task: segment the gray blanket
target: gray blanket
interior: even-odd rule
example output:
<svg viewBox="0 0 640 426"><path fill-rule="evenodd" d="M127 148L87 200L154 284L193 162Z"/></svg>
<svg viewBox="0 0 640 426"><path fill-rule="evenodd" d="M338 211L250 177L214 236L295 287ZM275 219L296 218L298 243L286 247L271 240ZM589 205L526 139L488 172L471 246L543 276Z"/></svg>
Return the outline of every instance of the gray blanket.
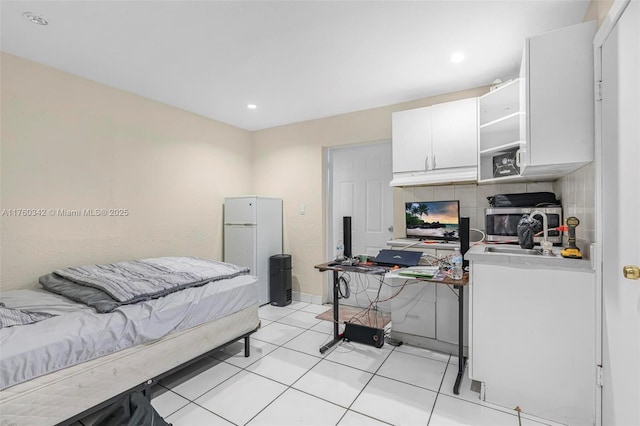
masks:
<svg viewBox="0 0 640 426"><path fill-rule="evenodd" d="M108 312L123 304L128 304L159 297L186 288L205 284L212 281L231 278L249 273L248 268L227 263L193 257L162 257L99 265L89 265L58 270L40 278L39 282L45 289L96 308L100 312Z"/></svg>

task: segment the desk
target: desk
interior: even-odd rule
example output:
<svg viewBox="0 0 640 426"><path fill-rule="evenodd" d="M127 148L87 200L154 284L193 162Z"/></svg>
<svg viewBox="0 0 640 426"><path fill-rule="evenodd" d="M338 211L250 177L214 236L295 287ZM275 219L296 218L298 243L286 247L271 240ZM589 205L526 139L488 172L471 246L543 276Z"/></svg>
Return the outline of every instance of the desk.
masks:
<svg viewBox="0 0 640 426"><path fill-rule="evenodd" d="M334 262L322 263L314 267L322 272L329 271L333 271L333 305L334 327L334 336L333 340L320 348L320 353L324 353L343 338L339 331L338 317L339 311L339 272L346 272L361 273L379 275L385 275L389 270L378 266L352 266L337 264ZM423 281L438 284L442 284L451 285L458 290L458 352L459 362L458 372L453 391L457 396L459 393L459 389L464 372L465 364L465 359L463 353L464 322L463 318L464 310L464 286L468 285L469 275L466 271L463 276L462 280L454 280L447 277L440 281L426 278L395 276L402 279Z"/></svg>
<svg viewBox="0 0 640 426"><path fill-rule="evenodd" d="M331 347L342 340L342 336L339 332L339 273L344 272L361 273L375 275L383 275L389 270L386 268L375 266L354 266L344 265L334 262L328 262L314 266L321 272L332 271L333 273L333 315L334 337L332 341L324 345L320 349L320 353L324 353Z"/></svg>

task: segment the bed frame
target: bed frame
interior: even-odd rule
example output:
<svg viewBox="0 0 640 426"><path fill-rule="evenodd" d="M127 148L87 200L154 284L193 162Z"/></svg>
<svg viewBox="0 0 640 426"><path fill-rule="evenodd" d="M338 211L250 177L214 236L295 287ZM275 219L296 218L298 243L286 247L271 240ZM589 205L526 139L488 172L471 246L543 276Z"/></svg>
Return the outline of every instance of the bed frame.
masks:
<svg viewBox="0 0 640 426"><path fill-rule="evenodd" d="M244 339L244 357L250 357L250 335L256 331L259 327L254 330L236 339L229 341L210 351L196 357L155 377L149 379L145 382L131 388L76 415L64 421L57 424L56 426L68 426L117 402L127 395L133 392L140 391L150 402L152 397L152 386L156 384L162 379L187 367L192 364L205 358L217 351L227 346L236 342L241 339Z"/></svg>
<svg viewBox="0 0 640 426"><path fill-rule="evenodd" d="M250 335L260 328L257 304L223 318L172 334L151 343L131 348L45 375L3 390L0 394L0 402L3 406L0 415L0 424L45 424L70 425L118 401L131 392L140 391L150 400L152 396L152 386L162 379L194 363L231 344L244 340L244 357L250 356Z"/></svg>

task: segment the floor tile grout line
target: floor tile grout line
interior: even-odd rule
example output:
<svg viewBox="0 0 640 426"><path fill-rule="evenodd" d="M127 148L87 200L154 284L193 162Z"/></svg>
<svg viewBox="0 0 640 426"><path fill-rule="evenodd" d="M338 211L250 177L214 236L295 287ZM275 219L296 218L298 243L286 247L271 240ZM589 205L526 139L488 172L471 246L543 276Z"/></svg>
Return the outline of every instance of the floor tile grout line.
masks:
<svg viewBox="0 0 640 426"><path fill-rule="evenodd" d="M444 383L444 379L446 378L446 369L445 374L442 379L434 405L432 409L432 415L438 398L441 394L447 397L453 398L459 401L475 405L496 411L501 413L506 414L517 417L517 414L512 413L511 410L506 407L495 406L490 406L463 398L463 397L454 394L452 395L442 392L442 387ZM449 365L457 367L457 365L449 362L447 368ZM540 423L539 421L534 419L528 418L530 420ZM524 413L528 416L532 416L530 414ZM538 420L544 420L543 418Z"/></svg>
<svg viewBox="0 0 640 426"><path fill-rule="evenodd" d="M247 424L263 411L283 394L291 387L274 379L273 379L252 371L244 367L240 367L234 366L241 369L241 371L239 371L232 376L215 386L193 400L190 400L182 395L180 396L190 401L188 403L192 403L221 418L237 426L237 424L207 408L201 405L194 400L203 396L207 393L211 391L219 386L223 383L245 370L249 374L253 374L276 383L288 387L280 393L270 402L257 413L246 422L243 424L246 425ZM283 345L274 345L279 348ZM276 348L274 351L278 349ZM254 365L253 364L248 365Z"/></svg>
<svg viewBox="0 0 640 426"><path fill-rule="evenodd" d="M438 391L438 395L442 394L443 395L461 401L465 402L496 411L518 417L512 412L513 410L506 407L499 406L494 404L490 405L486 405L485 403L479 402L474 401L466 399L459 395L444 393L442 391L442 386L446 377L446 369L445 374L441 383L440 390ZM533 419L529 419L537 422L541 422L539 420L546 420L540 418L537 420ZM536 417L529 413L523 413L527 416L531 416ZM448 363L452 366L457 367L457 364Z"/></svg>
<svg viewBox="0 0 640 426"><path fill-rule="evenodd" d="M429 417L427 421L427 426L430 424L437 402L441 392L442 386L446 377L447 371L449 365L453 365L451 362L451 354L448 361L439 387L437 393L430 411Z"/></svg>
<svg viewBox="0 0 640 426"><path fill-rule="evenodd" d="M258 416L272 404L282 396L289 388L288 386L286 389L285 389L280 393L270 402L264 407L261 409L253 416L247 421L243 424L243 426L248 424L254 419Z"/></svg>
<svg viewBox="0 0 640 426"><path fill-rule="evenodd" d="M277 400L286 392L291 389L293 384L294 384L310 371L313 368L320 363L324 359L320 358L315 364L306 370L304 374L294 381L291 385L287 385L267 377L266 378L282 385L287 386L280 394L264 407L250 419L245 423L245 425L249 423L272 404ZM270 353L275 352L279 348L287 349L310 356L312 356L305 353L288 348L284 347L284 343L285 344L298 337L298 335L280 345ZM262 377L260 374L247 370L251 373L257 374ZM299 390L294 388L295 390Z"/></svg>
<svg viewBox="0 0 640 426"><path fill-rule="evenodd" d="M349 412L356 413L356 414L364 416L386 425L394 426L393 424L388 422L372 416L373 415L363 413L359 411L348 408L341 418L339 420L337 424L338 425L344 418Z"/></svg>
<svg viewBox="0 0 640 426"><path fill-rule="evenodd" d="M195 403L195 400L200 398L218 387L232 378L239 374L243 370L239 367L233 366L232 364L228 364L236 368L237 368L241 369L230 376L214 386L209 389L192 400L183 395L180 395L177 391L172 391L177 394L190 401Z"/></svg>
<svg viewBox="0 0 640 426"><path fill-rule="evenodd" d="M187 401L186 404L177 409L170 413L164 416L163 417L162 415L163 419L168 417L174 414L178 411L190 404L192 401L188 400L190 399L185 398L181 395L178 394L170 389L166 388L165 388L167 392L169 392ZM151 400L153 400L153 393L152 396ZM163 386L159 385L162 387L165 387Z"/></svg>
<svg viewBox="0 0 640 426"><path fill-rule="evenodd" d="M349 405L347 408L347 412L350 410L354 411L360 414L364 414L351 409L356 400L360 397L366 388L377 374L380 369L389 358L395 350L395 346L384 359L384 360L373 373L367 382ZM367 415L369 417L382 421L382 420L378 419L378 418ZM339 421L343 420L341 418ZM386 422L383 421L384 423L388 423Z"/></svg>
<svg viewBox="0 0 640 426"><path fill-rule="evenodd" d="M321 358L308 369L290 385L284 384L265 376L259 374L247 369L247 367L241 367L233 366L242 370L240 371L246 371L288 387L268 404L264 407L250 419L245 424L249 423L251 421L268 407L279 398L288 390L293 388L295 390L306 394L310 396L314 397L341 408L346 408L320 397L301 390L294 387L293 386L321 362L326 357ZM373 373L355 368L335 361L327 360L328 361L340 365L366 372L372 374L368 381L346 409L345 413L341 417L338 422L339 423L346 414L350 410L382 422L387 423L370 415L353 410L351 408L357 399L373 379L376 376L381 377L398 382L424 389L433 392L433 390L384 376L379 375L378 372L396 349L394 346L389 353L384 359L384 360ZM278 347L269 353L275 352L279 348L291 350L309 356L314 356L297 350L285 347L284 345L290 342L301 335L302 333L276 346ZM197 399L219 386L231 378L239 374L239 371L222 382L215 386L195 399ZM422 358L426 358L433 361L443 362L441 361L426 357L421 357L417 355L399 351L398 352ZM281 323L277 320L272 322L293 326L302 329L302 327L298 327L290 324ZM440 388L442 385L446 371L446 367L445 368L445 372L441 381ZM431 408L430 419L435 405L435 400L434 404ZM303 330L308 331L317 324L305 329ZM436 401L439 390L434 393L436 393ZM194 401L190 401L199 406L201 406ZM445 365L448 366L450 358ZM227 363L225 362L227 361L221 360L219 361ZM265 342L267 343L274 344L271 342ZM286 316L281 318L285 318ZM264 356L270 355L268 354ZM255 364L253 363L249 365ZM213 414L217 414L212 412Z"/></svg>
<svg viewBox="0 0 640 426"><path fill-rule="evenodd" d="M305 375L319 364L323 360L336 364L368 373L373 375L346 409L345 413L339 418L338 423L346 416L349 411L380 421L388 425L388 423L370 415L352 409L353 404L360 396L364 390L376 376L433 392L431 389L409 383L379 374L380 369L397 348L393 347L383 361L373 373L332 360L327 359L327 356L334 351L330 351L324 357L320 357L292 348L285 347L285 345L297 338L305 332L310 331L321 334L328 334L315 330L311 330L319 324L318 323L306 328L290 324L284 323L279 320L269 320L269 321L298 328L303 330L303 332L280 344L275 344L268 341L257 339L257 340L277 347L268 353L272 353L279 348L287 349L305 355L316 357L319 359L290 385L285 384L247 369L262 358L262 357L243 367L237 366L229 362L225 359L212 358L220 362L225 363L240 369L240 370L197 397L193 400L188 398L163 385L159 385L167 390L185 399L187 403L167 416L173 415L178 411L193 403L199 407L227 421L230 421L194 401L236 376L242 371L254 374L258 376L282 385L287 387L249 420L245 424L250 422L283 395L287 390L292 389L344 409L344 407L321 397L294 387ZM456 367L451 361L451 354L446 362L446 367L433 403L429 417L428 424L430 423L438 398L442 394L463 402L469 403L495 411L517 417L516 415L510 412L508 408L497 406L488 406L482 403L471 401L459 396L446 394L442 392L446 376L446 372L449 366ZM398 350L401 353L444 363L444 361L427 356L417 355L409 352ZM545 420L527 413L527 419L532 421L541 422L545 422ZM291 314L299 311L313 314L313 312L300 311L302 308L295 310L291 309L291 313L279 319L282 319ZM326 340L328 341L332 338L329 334Z"/></svg>
<svg viewBox="0 0 640 426"><path fill-rule="evenodd" d="M446 363L444 372L439 387L438 385L438 390L434 390L426 387L403 381L399 379L386 376L378 374L377 370L375 374L381 377L401 383L430 391L435 393L439 393L444 379L446 375L447 368L449 361L446 362ZM417 356L418 355L408 354L415 356L428 359L432 361L436 361L438 362L445 363L445 362L429 358ZM398 351L398 352L403 354L407 354L406 352ZM395 347L394 350L395 352ZM386 363L386 358L385 361Z"/></svg>
<svg viewBox="0 0 640 426"><path fill-rule="evenodd" d="M279 320L276 320L271 322L294 327L301 329L305 331L313 331L318 333L327 334L325 333L319 332L311 329L316 326L322 322L322 320L315 324L310 327L306 328L294 325L281 322ZM294 339L300 336L301 333L288 340L280 345L278 346L282 346L288 343ZM259 339L258 337L253 337L256 339L267 343L274 344L274 343ZM329 341L330 337L326 340ZM281 319L286 317L287 316L280 318ZM266 327L271 324L268 324Z"/></svg>
<svg viewBox="0 0 640 426"><path fill-rule="evenodd" d="M322 322L322 320L320 320L316 323L309 327L302 327L297 325L289 324L284 322L280 322L280 320L287 317L288 315L276 320L270 320L266 318L260 318L261 320L264 319L272 322L269 322L271 323L264 326L265 328L272 324L273 323L279 323L277 324L285 325L302 329L307 330L308 330L316 326Z"/></svg>
<svg viewBox="0 0 640 426"><path fill-rule="evenodd" d="M296 390L304 393L327 402L342 408L345 408L332 402L315 395L305 392L293 387L293 385L299 381L303 377L312 369L316 367L326 356L323 358L319 358L317 362L306 371L303 375L298 378L290 385L285 384L247 369L251 365L263 358L258 359L254 362L245 367L239 367L225 361L217 359L216 360L240 369L241 370L219 383L215 386L198 396L193 401L174 391L176 394L201 407L195 400L200 398L238 374L242 371L246 371L288 387L268 404L264 407L246 423L252 420L269 406L288 390L292 388ZM434 392L433 390L420 386L419 386L399 380L377 374L383 365L389 358L396 348L397 347L393 347L383 361L373 373L369 371L359 369L336 361L328 360L327 361L368 373L372 374L369 380L350 404L341 418L350 410L355 412L377 420L383 421L372 416L351 409L353 404L373 379L376 376L381 377L401 383ZM274 352L279 348L290 350L309 356L314 356L297 350L285 347L284 345L303 334L301 332L300 334L279 345L274 345L278 347L265 356L266 356ZM426 357L422 357L402 351L397 351L404 354L411 355L416 357L425 358L434 361L443 362L441 361ZM440 386L441 388L446 372L446 367ZM207 410L220 417L224 418L209 410ZM435 401L434 405L431 409L431 414L435 405ZM309 328L303 330L308 331L311 329ZM281 323L280 324L290 325L291 324ZM265 342L272 344L271 342ZM435 393L439 393L439 389L438 391ZM447 364L448 367L449 360Z"/></svg>
<svg viewBox="0 0 640 426"><path fill-rule="evenodd" d="M329 362L343 366L349 367L359 371L365 372L371 374L375 374L374 372L360 368L337 361L328 358L329 353L324 359ZM388 357L390 354L386 356ZM385 360L386 362L386 357Z"/></svg>
<svg viewBox="0 0 640 426"><path fill-rule="evenodd" d="M206 411L234 425L239 426L238 424L218 414L194 401L192 401L193 404Z"/></svg>
<svg viewBox="0 0 640 426"><path fill-rule="evenodd" d="M432 407L431 408L430 419L436 404L438 396L439 396L446 377L446 371L449 366L455 367L458 365L451 363L451 354L448 361L446 361L446 368L437 391L426 387L417 385L397 379L378 374L381 367L396 349L396 347L393 347L385 359L376 370L375 372L364 370L333 360L327 359L328 354L323 358L318 357L319 361L309 368L306 372L290 385L278 381L247 369L251 364L246 367L237 367L264 378L288 387L282 392L284 393L287 389L292 388L299 391L337 406L344 408L344 407L327 400L323 398L301 390L294 387L293 386L312 369L318 365L322 360L345 367L352 368L356 370L371 374L373 375L351 404L347 407L347 411L353 411L359 414L387 423L373 416L352 409L351 407L355 401L370 382L375 376L381 377L389 380L436 393L436 398ZM514 414L508 411L506 407L503 410L482 404L467 400L458 396L443 393L443 395L454 398L458 400L494 410L503 413L508 414L513 416ZM271 353L280 348L291 350L304 355L315 356L292 348L284 347L285 344L291 341L290 340L280 345L274 345L278 347L269 353ZM430 357L423 356L407 353L407 352L399 350L396 352L434 361L445 363L445 361L438 360ZM260 360L261 358L255 361L254 363ZM266 342L272 344L274 343ZM262 409L266 408L266 406Z"/></svg>
<svg viewBox="0 0 640 426"><path fill-rule="evenodd" d="M494 404L488 405L465 399L459 396L442 393L444 396L481 407L485 408L505 414L517 417L517 414L513 413L513 409L510 409L507 407L498 406ZM527 419L540 423L548 420L540 418L536 420L534 415L527 413L522 413L527 416ZM533 415L534 419L531 418Z"/></svg>
<svg viewBox="0 0 640 426"><path fill-rule="evenodd" d="M439 392L441 385L439 386L438 390L435 390L427 388L426 387L417 385L393 378L381 375L378 375L378 372L384 363L390 357L391 353L395 351L396 347L394 346L389 352L389 353L382 363L378 367L375 372L372 373L371 371L361 369L329 359L328 358L328 354L323 358L329 362L348 367L353 368L357 370L373 374L372 378L376 375L397 382L412 386L430 391L435 393ZM450 357L446 362L428 357L425 357L409 353L404 351L398 350L398 352L404 354L413 356L419 358L428 359L434 361L440 362L445 364L445 371L442 378L441 383L444 378L445 373L446 375L446 368L450 361ZM293 350L301 353L306 354L306 353L289 348L284 347L284 345L299 336L299 335L279 346L288 349ZM364 386L368 385L371 380ZM356 399L361 394L359 393ZM307 329L308 332L311 329ZM334 349L338 347L334 346ZM315 363L314 368L316 364Z"/></svg>
<svg viewBox="0 0 640 426"><path fill-rule="evenodd" d="M336 406L342 408L346 408L325 399L319 396L311 394L302 390L298 389L292 386L294 385L314 368L328 356L328 354L321 358L301 376L297 379L290 385L279 395L246 423L248 423L251 421L281 396L289 389L293 389ZM355 368L347 365L329 360L326 360L333 363L369 373L372 374L371 377L367 383L345 410L345 412L338 421L338 424L342 419L348 412L355 401L370 382L373 377L375 376L375 372L373 373ZM299 336L297 336L278 346L278 347L291 350L307 355L306 353L292 349L284 347L284 345ZM360 413L354 410L351 410L357 413L376 420L388 424L388 423L367 414ZM376 372L378 371L391 354L393 352L393 348L389 353L385 359L376 370ZM314 331L310 329L316 325L309 328L305 331ZM330 335L327 339L327 341L332 338ZM278 349L274 349L273 352ZM336 348L334 345L334 350Z"/></svg>

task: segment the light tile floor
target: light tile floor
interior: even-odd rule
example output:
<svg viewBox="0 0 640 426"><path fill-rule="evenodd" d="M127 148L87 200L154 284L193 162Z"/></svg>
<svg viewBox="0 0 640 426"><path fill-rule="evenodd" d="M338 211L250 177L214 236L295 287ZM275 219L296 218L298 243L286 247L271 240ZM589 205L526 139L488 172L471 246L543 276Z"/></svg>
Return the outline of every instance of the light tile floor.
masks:
<svg viewBox="0 0 640 426"><path fill-rule="evenodd" d="M397 347L386 345L379 349L369 346L346 342L336 345L323 355L318 348L332 339L332 323L318 320L314 317L329 307L297 302L285 307L264 306L260 308L262 328L251 336L251 357L244 358L242 342L235 343L215 353L211 357L163 380L155 390L152 404L164 419L176 426L223 425L489 425L533 426L551 423L523 414L520 422L514 411L482 402L470 388L470 380L465 376L459 396L452 392L457 370L457 357L405 345Z"/></svg>

